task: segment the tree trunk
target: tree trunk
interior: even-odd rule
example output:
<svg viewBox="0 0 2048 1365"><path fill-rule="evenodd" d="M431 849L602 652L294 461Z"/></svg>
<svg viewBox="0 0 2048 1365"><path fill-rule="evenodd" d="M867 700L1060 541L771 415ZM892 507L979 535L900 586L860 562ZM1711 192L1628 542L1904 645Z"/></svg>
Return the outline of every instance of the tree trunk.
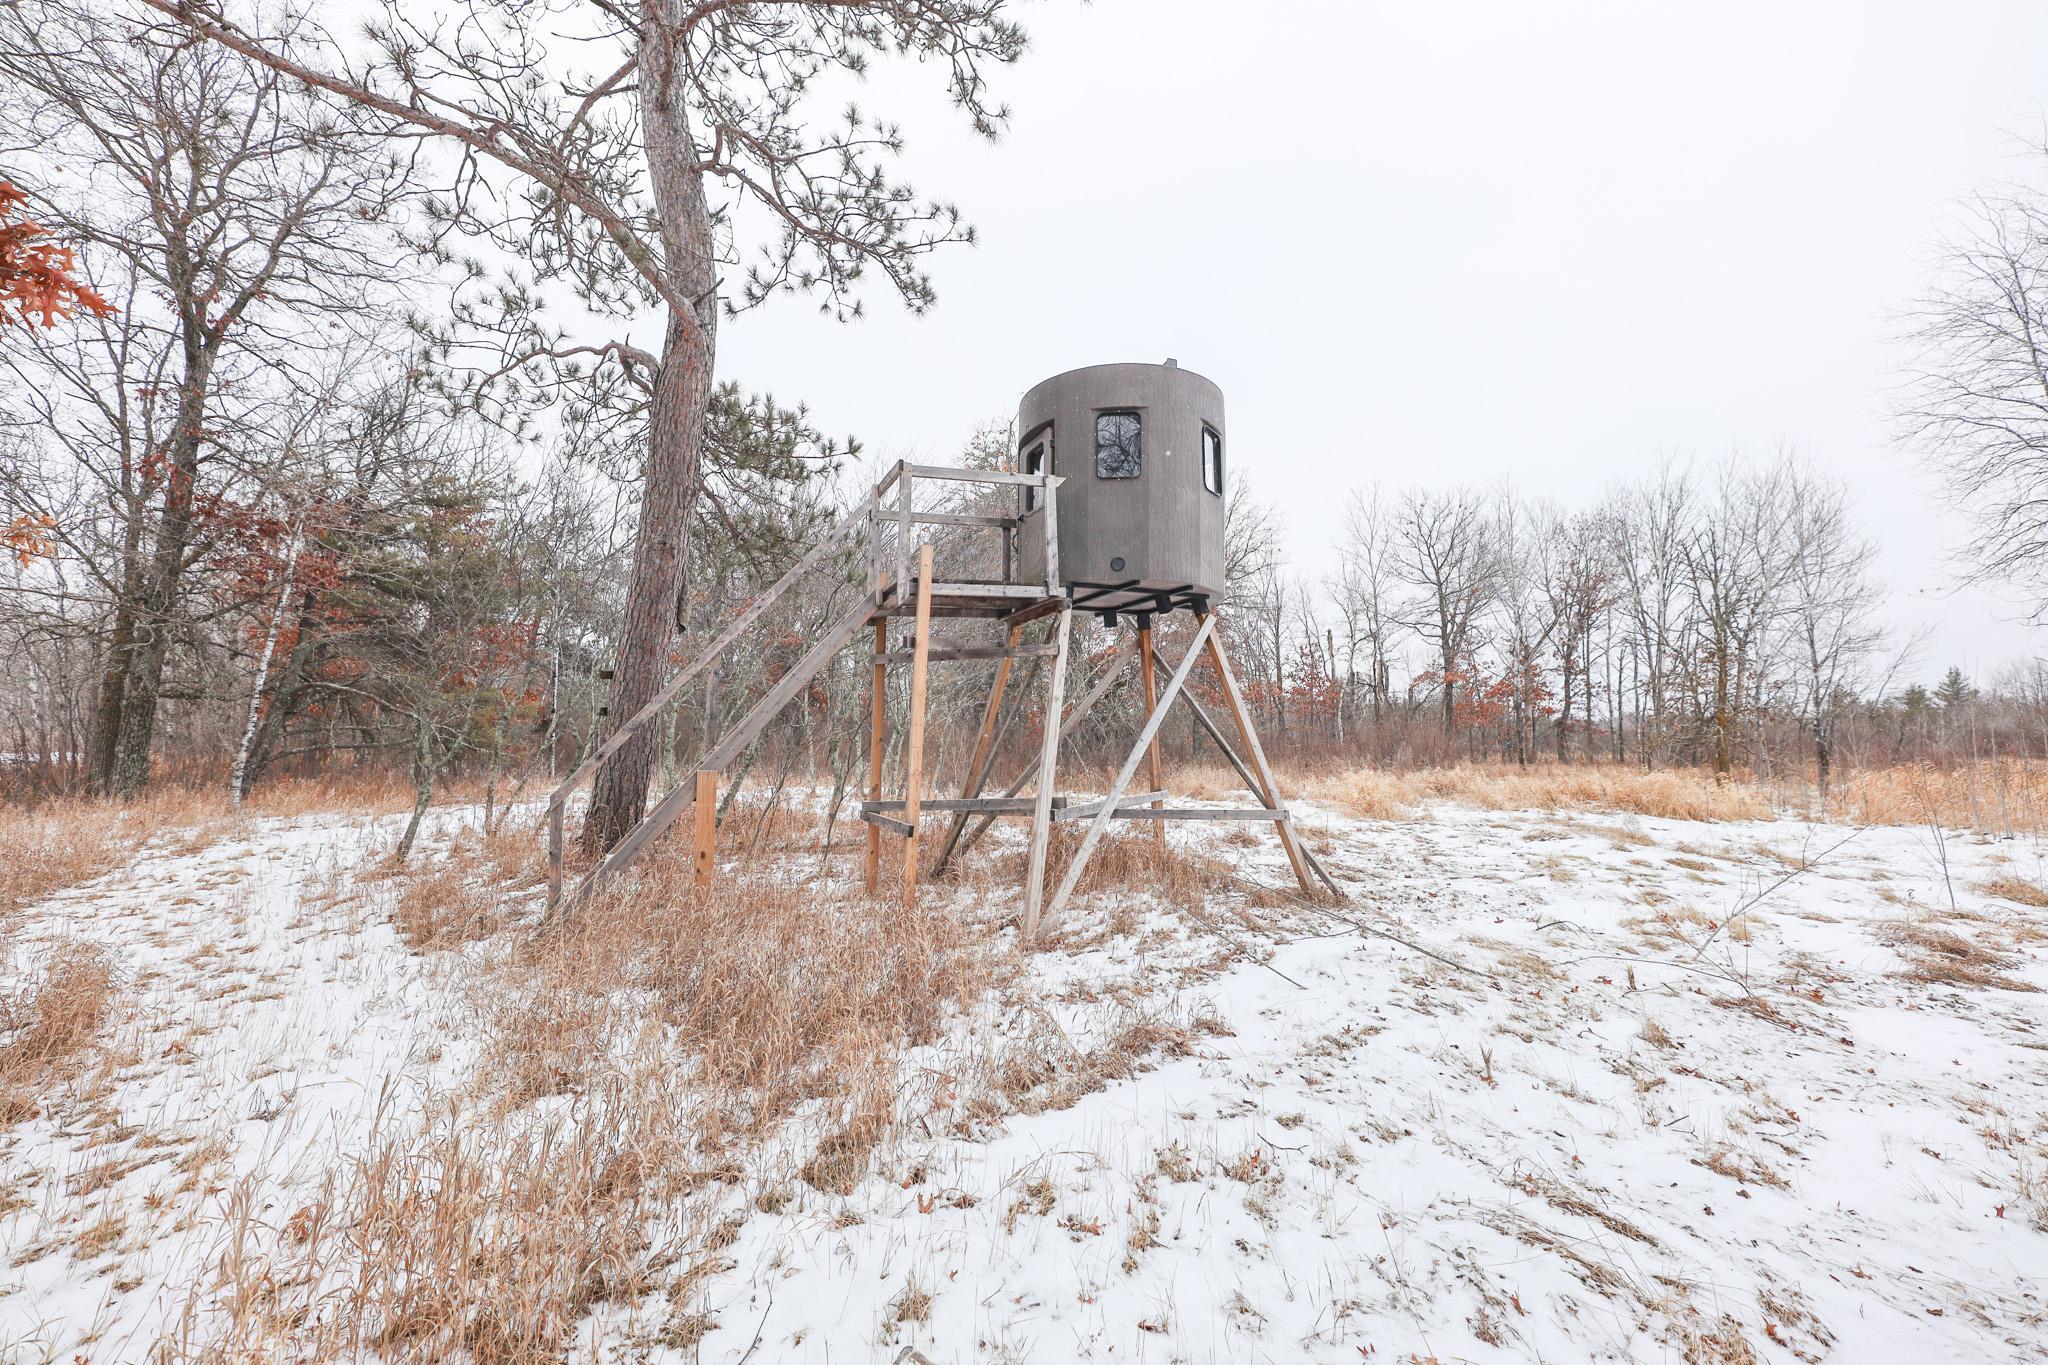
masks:
<svg viewBox="0 0 2048 1365"><path fill-rule="evenodd" d="M298 530L294 528L283 566L281 587L275 610L267 627L252 689L246 726L232 767L230 789L231 804L239 808L246 793L249 764L263 711L263 700L272 661L292 594L300 537Z"/></svg>
<svg viewBox="0 0 2048 1365"><path fill-rule="evenodd" d="M131 502L123 537L123 564L120 595L116 603L87 740L88 788L97 795L112 795L114 788L114 773L123 706L123 694L134 641L134 605L140 594L141 574L139 555L141 512Z"/></svg>
<svg viewBox="0 0 2048 1365"><path fill-rule="evenodd" d="M1555 731L1556 758L1560 764L1568 762L1568 732L1572 714L1572 652L1568 649L1561 654L1561 704Z"/></svg>
<svg viewBox="0 0 2048 1365"><path fill-rule="evenodd" d="M607 737L649 702L665 681L670 650L685 585L691 514L698 491L703 430L712 385L716 332L716 280L710 220L679 80L672 82L669 63L673 56L661 18L643 26L639 60L643 135L669 276L695 305L689 312L670 310L650 407L647 456L634 558L607 717ZM657 729L645 727L600 765L582 838L587 852L595 857L610 849L639 822L645 806L658 737Z"/></svg>
<svg viewBox="0 0 2048 1365"><path fill-rule="evenodd" d="M194 502L212 357L203 339L195 334L195 320L184 320L186 356L175 428L166 444L167 463L162 506L136 612L135 637L128 656L114 758L113 793L126 800L148 786L154 727L172 630L194 527Z"/></svg>
<svg viewBox="0 0 2048 1365"><path fill-rule="evenodd" d="M1832 768L1832 747L1826 726L1817 716L1813 728L1813 739L1815 748L1819 793L1824 807L1828 799Z"/></svg>
<svg viewBox="0 0 2048 1365"><path fill-rule="evenodd" d="M433 726L431 720L416 720L417 738L412 764L412 773L415 789L415 799L408 824L394 853L394 862L404 862L413 847L434 794L438 769L433 756Z"/></svg>
<svg viewBox="0 0 2048 1365"><path fill-rule="evenodd" d="M129 598L125 597L117 606L100 677L87 743L87 780L89 789L97 795L112 795L114 788L114 769L122 715L123 691L133 643L133 616Z"/></svg>

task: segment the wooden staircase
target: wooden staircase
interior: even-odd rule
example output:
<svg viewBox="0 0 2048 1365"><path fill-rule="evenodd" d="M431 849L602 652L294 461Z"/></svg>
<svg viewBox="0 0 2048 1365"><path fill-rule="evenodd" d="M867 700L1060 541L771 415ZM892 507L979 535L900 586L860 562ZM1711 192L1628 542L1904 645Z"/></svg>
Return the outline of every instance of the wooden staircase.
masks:
<svg viewBox="0 0 2048 1365"><path fill-rule="evenodd" d="M867 827L866 884L879 888L883 834L902 839L902 895L914 903L918 888L920 821L930 813L953 817L936 865L942 870L998 818L1030 816L1031 828L1022 928L1027 938L1065 904L1110 819L1246 819L1273 822L1303 890L1313 874L1336 890L1296 835L1290 813L1282 806L1209 613L1201 613L1194 644L1159 692L1149 616L1139 616L1135 639L1126 638L1072 708L1064 704L1074 607L1059 579L1056 477L897 463L858 508L828 530L784 576L751 603L639 711L628 718L550 794L547 816L549 916L567 913L632 864L650 844L691 812L695 886L708 892L716 876L716 816L721 783L752 742L866 626L872 630L868 793L858 812ZM767 611L809 575L830 569L855 546L860 549L864 590L735 724L710 743L689 776L659 798L634 828L571 888L564 887L564 826L567 803L605 759L658 719L692 681L756 639ZM1134 653L1141 664L1147 722L1107 797L1076 803L1055 793L1059 745L1095 704L1125 676ZM960 797L928 799L923 795L926 703L931 664L954 662L995 663L995 676ZM1181 698L1261 803L1256 807L1171 809L1162 804L1156 739L1164 715ZM1020 660L1032 676L1045 671L1044 730L1036 755L999 796L983 795L1003 740L1024 708L1011 681ZM1023 517L917 507L917 489L962 484L1035 488L1037 512ZM882 787L887 733L886 670L894 664L911 668L903 796L888 800ZM990 530L1001 534L1000 576L946 578L937 568L941 539ZM1207 657L1223 687L1245 756L1241 756L1184 685L1199 658ZM1050 827L1060 820L1089 820L1082 844L1048 905L1043 892ZM932 622L951 618L991 619L1004 627L1000 645L933 644ZM1044 536L1044 577L1018 581L1016 536ZM908 648L890 648L890 624L901 617L913 623ZM1149 759L1152 791L1126 793L1140 761ZM1045 638L1026 642L1035 627Z"/></svg>

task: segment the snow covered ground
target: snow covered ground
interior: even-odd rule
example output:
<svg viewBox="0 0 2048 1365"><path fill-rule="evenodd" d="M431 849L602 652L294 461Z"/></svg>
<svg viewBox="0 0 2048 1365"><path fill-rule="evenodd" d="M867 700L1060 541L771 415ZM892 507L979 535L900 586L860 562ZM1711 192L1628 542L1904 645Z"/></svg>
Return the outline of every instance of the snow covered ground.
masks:
<svg viewBox="0 0 2048 1365"><path fill-rule="evenodd" d="M1249 889L1191 915L1128 894L1083 905L1026 971L901 1059L895 1134L843 1183L802 1179L802 1153L775 1144L699 1194L687 1226L716 1230L663 1261L643 1294L601 1296L576 1330L581 1355L608 1361L2040 1361L2048 1347L2048 914L1987 890L2048 883L2048 853L2034 844L1924 829L1688 823L1601 814L1501 813L1438 805L1412 821L1363 823L1312 809L1312 840L1352 903L1313 911ZM251 1283L242 1264L290 1266L301 1215L373 1135L414 1128L475 1069L469 1009L449 987L462 955L408 951L370 883L352 883L392 828L313 820L261 823L199 851L163 853L29 910L13 932L16 961L67 935L105 942L122 963L126 1006L112 1056L0 1135L0 1360L140 1361L165 1340L200 1359ZM1202 827L1174 832L1265 887L1285 880L1277 849ZM438 813L439 840L471 816Z"/></svg>

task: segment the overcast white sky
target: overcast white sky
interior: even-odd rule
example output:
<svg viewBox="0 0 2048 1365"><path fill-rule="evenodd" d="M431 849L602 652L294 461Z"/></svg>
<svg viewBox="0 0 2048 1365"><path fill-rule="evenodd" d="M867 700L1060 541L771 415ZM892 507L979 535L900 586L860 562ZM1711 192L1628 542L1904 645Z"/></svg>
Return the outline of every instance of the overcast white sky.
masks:
<svg viewBox="0 0 2048 1365"><path fill-rule="evenodd" d="M1974 190L2048 175L2048 162L2026 148L2048 119L2048 5L2011 0L1669 5L1568 3L1246 5L1240 0L1055 0L1021 7L1034 50L999 82L1015 113L1011 133L993 148L966 135L940 97L940 72L906 67L879 73L863 101L903 122L919 190L957 199L982 232L981 246L934 259L941 304L921 320L876 297L868 319L845 328L789 303L729 324L720 337L722 375L808 403L828 430L858 434L875 453L950 461L977 424L1009 417L1023 388L1074 365L1175 356L1225 389L1233 461L1286 516L1297 569L1327 570L1347 486L1513 482L1573 504L1673 453L1701 458L1790 446L1853 479L1904 629L1932 628L1917 674L1959 664L1977 676L2048 645L2011 607L1977 591L1954 593L1945 557L1964 535L1911 455L1893 445L1889 406L1902 359L1899 316L1927 281L1935 241Z"/></svg>

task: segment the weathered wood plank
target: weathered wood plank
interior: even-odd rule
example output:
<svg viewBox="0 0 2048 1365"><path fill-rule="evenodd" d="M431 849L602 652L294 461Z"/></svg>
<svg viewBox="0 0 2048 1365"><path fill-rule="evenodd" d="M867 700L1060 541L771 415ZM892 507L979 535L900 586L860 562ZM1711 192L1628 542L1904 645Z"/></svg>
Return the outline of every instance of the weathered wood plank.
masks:
<svg viewBox="0 0 2048 1365"><path fill-rule="evenodd" d="M609 738L560 782L549 797L549 853L552 875L548 906L552 911L560 902L561 893L559 869L563 843L561 812L569 794L590 777L605 760L662 711L699 672L714 662L800 578L836 548L848 533L865 522L865 509L842 519L707 646L636 713L621 723Z"/></svg>
<svg viewBox="0 0 2048 1365"><path fill-rule="evenodd" d="M1288 813L1261 807L1210 808L1164 808L1156 806L1141 806L1135 808L1125 807L1112 812L1112 818L1122 820L1157 820L1284 822L1289 818Z"/></svg>
<svg viewBox="0 0 2048 1365"><path fill-rule="evenodd" d="M1028 856L1026 896L1022 933L1023 942L1029 943L1035 937L1043 903L1045 870L1052 819L1053 786L1057 768L1057 755L1063 728L1047 723L1038 764L1038 782ZM1061 611L1054 625L1056 647L1046 711L1047 718L1062 715L1073 611Z"/></svg>
<svg viewBox="0 0 2048 1365"><path fill-rule="evenodd" d="M1016 647L990 646L935 647L929 649L928 662L992 661L999 660L1007 662L1019 658L1050 658L1054 651L1052 645L1021 645ZM903 663L912 661L914 651L906 649L871 656L871 663Z"/></svg>
<svg viewBox="0 0 2048 1365"><path fill-rule="evenodd" d="M901 467L902 474L899 490L899 503L897 509L898 535L896 550L897 563L896 588L898 600L907 600L910 574L910 552L914 488L913 467L906 464Z"/></svg>
<svg viewBox="0 0 2048 1365"><path fill-rule="evenodd" d="M927 798L920 802L920 811L944 813L960 812L977 813L1029 813L1035 809L1035 797L971 797L967 798ZM907 802L893 799L862 802L862 808L884 812L899 812L907 809ZM1066 809L1065 798L1055 796L1054 810Z"/></svg>
<svg viewBox="0 0 2048 1365"><path fill-rule="evenodd" d="M968 766L968 775L963 791L963 800L978 797L992 763L1003 699L1014 662L1022 645L1023 624L1012 624L1008 630L1005 643ZM935 867L935 871L943 871L967 818L964 812L955 815Z"/></svg>
<svg viewBox="0 0 2048 1365"><path fill-rule="evenodd" d="M1146 708L1149 715L1157 706L1157 698L1153 633L1149 624L1141 624L1138 631L1140 661ZM1148 749L1149 778L1155 791L1163 787L1162 767L1156 734ZM1164 825L1155 826L1155 836L1163 842L1165 836Z"/></svg>
<svg viewBox="0 0 2048 1365"><path fill-rule="evenodd" d="M1002 705L1012 667L1006 660L998 669L963 791L964 799L979 798L993 769L996 756L1023 708L1023 698L1005 710ZM935 875L943 875L960 843L970 813L963 811L954 816L935 864ZM1020 644L1027 622L1019 620L1011 623L1007 639L1012 647ZM1026 691L1039 672L1039 663L1035 658L1026 672Z"/></svg>
<svg viewBox="0 0 2048 1365"><path fill-rule="evenodd" d="M919 611L915 624L909 721L906 754L906 794L905 821L912 829L905 842L902 898L907 909L916 907L918 883L918 842L917 825L922 792L931 627L929 586L933 579L933 548L928 542L920 549L918 565Z"/></svg>
<svg viewBox="0 0 2048 1365"><path fill-rule="evenodd" d="M716 872L717 793L721 773L706 769L696 773L694 801L693 878L695 892L702 902L712 890Z"/></svg>
<svg viewBox="0 0 2048 1365"><path fill-rule="evenodd" d="M870 619L872 607L863 600L836 623L816 645L723 737L718 745L702 762L702 766L722 770L730 768L732 763L768 722L774 718L837 652L847 644L857 630Z"/></svg>
<svg viewBox="0 0 2048 1365"><path fill-rule="evenodd" d="M1068 805L1054 817L1060 820L1074 820L1094 817L1108 802L1104 799L1096 799ZM1149 801L1155 803L1168 794L1164 789L1156 789L1148 792L1127 794L1116 803L1121 807L1141 805Z"/></svg>
<svg viewBox="0 0 2048 1365"><path fill-rule="evenodd" d="M905 464L901 467L906 474L934 480L1021 485L1042 485L1048 478L1057 476L1021 474L919 464Z"/></svg>
<svg viewBox="0 0 2048 1365"><path fill-rule="evenodd" d="M1011 530L1019 524L1019 518L956 513L914 511L912 517L913 523L922 524Z"/></svg>
<svg viewBox="0 0 2048 1365"><path fill-rule="evenodd" d="M871 799L879 798L882 791L886 728L886 668L881 662L875 662L871 675L869 770L869 793ZM879 830L871 826L866 832L865 887L871 895L877 890L879 875ZM887 652L887 618L877 617L874 622L875 654L879 656Z"/></svg>
<svg viewBox="0 0 2048 1365"><path fill-rule="evenodd" d="M857 814L878 836L880 831L885 829L901 836L909 837L913 832L913 826L902 820L893 818L875 811L862 810Z"/></svg>
<svg viewBox="0 0 2048 1365"><path fill-rule="evenodd" d="M1033 600L1048 596L1047 590L1035 584L1014 584L966 581L939 581L932 584L932 595L939 598L952 597Z"/></svg>

